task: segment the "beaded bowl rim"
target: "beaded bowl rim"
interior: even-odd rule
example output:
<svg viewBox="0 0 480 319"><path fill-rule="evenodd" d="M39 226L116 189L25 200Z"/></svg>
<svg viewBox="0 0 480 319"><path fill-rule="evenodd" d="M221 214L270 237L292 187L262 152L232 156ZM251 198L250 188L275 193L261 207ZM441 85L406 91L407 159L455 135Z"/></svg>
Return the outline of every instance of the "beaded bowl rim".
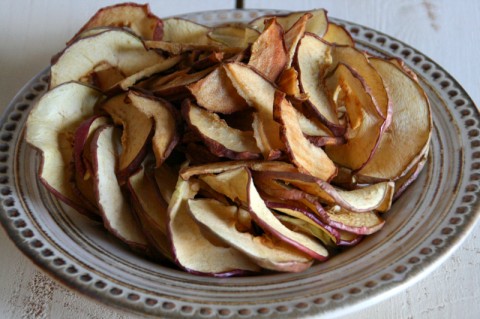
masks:
<svg viewBox="0 0 480 319"><path fill-rule="evenodd" d="M4 112L1 120L0 141L0 185L1 211L0 218L3 226L9 236L23 253L38 266L63 284L93 298L100 297L102 302L131 311L146 314L158 314L170 317L187 317L192 316L229 318L233 317L248 318L258 314L264 317L276 317L303 316L322 313L333 315L346 314L382 300L410 286L426 276L450 256L467 237L474 227L480 216L478 194L479 190L478 179L468 185L473 189L462 189L459 194L470 197L468 204L456 208L467 207L459 212L464 219L452 223L454 216L450 220L450 226L442 228L440 232L444 235L438 244L433 243L422 248L418 253L426 258L413 256L408 262L416 266L392 269L379 277L380 284L368 281L361 287L369 287L363 294L359 288L352 288L346 298L341 294L331 294L327 307L323 307L326 299L313 297L306 301L293 304L288 299L266 305L247 304L237 307L227 305L203 306L190 306L188 301L171 300L167 297L162 299L157 296L150 296L134 287L117 284L112 285L98 273L79 271L83 267L70 259L53 245L48 244L49 238L38 238L39 232L35 227L35 221L25 220L27 214L16 205L17 199L13 195L19 177L14 175L12 170L16 160L12 155L18 154L19 143L22 138L24 127L15 124L22 120L22 115L45 90L46 77L50 68L46 68L26 84L17 94ZM408 66L414 69L431 88L447 102L451 112L471 111L465 117L462 124L478 127L480 120L478 110L472 100L458 82L446 71L432 60L410 46L383 33L357 24L334 18L329 18L332 22L339 23L348 29L361 47L381 53L403 57ZM231 15L239 13L258 14L285 13L287 11L246 9L247 10L215 10L188 14L179 16L189 18L199 15ZM473 165L476 154L472 148L463 151L464 160ZM470 130L466 142L478 142L479 131L475 128ZM395 273L404 275L402 282L394 282ZM431 253L435 247L440 247L436 254ZM426 80L427 76L433 80ZM4 165L11 162L11 166Z"/></svg>

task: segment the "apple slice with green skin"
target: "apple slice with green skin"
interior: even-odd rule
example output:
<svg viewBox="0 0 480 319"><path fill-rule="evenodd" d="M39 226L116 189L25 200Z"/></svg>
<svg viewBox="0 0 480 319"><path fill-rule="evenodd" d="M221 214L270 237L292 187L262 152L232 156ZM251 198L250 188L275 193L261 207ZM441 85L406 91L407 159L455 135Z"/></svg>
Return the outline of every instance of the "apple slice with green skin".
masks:
<svg viewBox="0 0 480 319"><path fill-rule="evenodd" d="M126 184L129 191L133 210L135 211L144 233L151 246L158 252L172 262L173 258L170 247L170 241L168 237L167 225L168 221L168 212L167 214L168 205L166 201L162 198L153 181L147 177L147 173L143 166L137 172L130 176Z"/></svg>
<svg viewBox="0 0 480 319"><path fill-rule="evenodd" d="M327 14L325 10L321 9L316 10L295 12L284 15L276 15L275 17L280 25L286 30L290 29L301 17L308 13L312 15L312 18L308 22L306 26L306 32L312 33L321 36L323 36L327 30L328 24ZM255 19L249 23L249 26L253 27L260 31L264 30L264 20L272 18L275 16L266 15Z"/></svg>
<svg viewBox="0 0 480 319"><path fill-rule="evenodd" d="M114 67L125 76L129 76L155 64L161 63L165 58L153 51L148 51L145 47L143 41L135 35L125 30L112 29L93 35L82 38L73 43L57 56L51 67L50 88L53 88L62 83L84 79L94 72L98 65L105 64Z"/></svg>
<svg viewBox="0 0 480 319"><path fill-rule="evenodd" d="M226 64L225 69L229 78L239 94L246 100L249 105L255 108L253 128L254 128L254 136L257 142L257 146L261 151L265 159L269 159L277 152L285 147L279 136L279 124L273 120L273 106L275 90L275 86L269 81L252 68L244 64L236 62Z"/></svg>
<svg viewBox="0 0 480 319"><path fill-rule="evenodd" d="M245 274L246 273L259 271L258 266L253 263L247 256L235 249L230 247L228 248L214 245L203 235L199 226L193 218L189 211L188 200L193 199L198 190L198 184L179 178L171 200L168 207L168 217L169 215L168 230L169 235L172 245L172 249L175 261L178 265L186 271L195 274L208 275L216 277L226 277Z"/></svg>
<svg viewBox="0 0 480 319"><path fill-rule="evenodd" d="M337 169L335 165L325 153L323 149L312 144L303 134L294 107L287 101L284 92L277 91L275 94L274 109L274 119L281 124L280 135L286 147L288 155L291 161L300 171L324 180L328 181L333 178L336 174Z"/></svg>
<svg viewBox="0 0 480 319"><path fill-rule="evenodd" d="M248 105L244 99L239 95L226 74L224 69L221 65L208 75L198 81L187 86L188 89L195 98L198 104L209 111L228 114L244 110L248 108Z"/></svg>
<svg viewBox="0 0 480 319"><path fill-rule="evenodd" d="M181 118L179 113L172 104L160 98L144 94L138 91L130 90L127 94L127 100L131 103L131 107L136 109L154 122L154 133L152 137L151 142L156 161L156 167L160 167L178 143L180 138ZM139 128L132 123L130 127L138 132Z"/></svg>
<svg viewBox="0 0 480 319"><path fill-rule="evenodd" d="M148 3L143 5L132 3L123 3L102 8L96 12L88 22L83 26L69 43L73 42L78 36L87 30L97 27L111 26L118 27L126 27L130 29L138 35L146 39L153 39L158 40L162 38L163 32L163 24L161 19L151 13Z"/></svg>
<svg viewBox="0 0 480 319"><path fill-rule="evenodd" d="M330 22L329 21L327 31L323 36L322 38L326 41L333 44L341 45L345 45L353 47L355 46L355 42L351 36L345 28L337 24Z"/></svg>
<svg viewBox="0 0 480 319"><path fill-rule="evenodd" d="M147 248L147 241L131 210L128 202L124 196L117 180L116 173L117 156L116 152L117 144L116 139L120 137L114 133L114 127L106 125L100 128L96 131L91 143L91 149L94 178L94 188L97 200L98 206L102 216L105 228L115 236L136 250L145 251Z"/></svg>
<svg viewBox="0 0 480 319"><path fill-rule="evenodd" d="M298 172L298 170L292 165L288 163L277 161L266 161L252 160L250 161L233 161L213 163L202 165L183 167L180 171L179 175L185 180L187 180L193 176L201 175L206 174L218 174L230 170L236 169L242 167L246 167L254 171L273 171Z"/></svg>
<svg viewBox="0 0 480 319"><path fill-rule="evenodd" d="M251 47L251 55L248 64L256 69L263 74L270 81L275 82L278 77L285 67L288 62L287 50L285 46L284 37L284 30L277 22L275 18L266 21L265 29L263 31Z"/></svg>
<svg viewBox="0 0 480 319"><path fill-rule="evenodd" d="M240 203L243 207L247 207L254 221L260 227L267 233L288 244L317 260L325 260L329 254L322 245L313 239L305 235L291 231L282 224L280 222L268 208L255 187L250 171L244 167L215 175L211 180L203 179L208 185L218 192L223 193L232 200Z"/></svg>
<svg viewBox="0 0 480 319"><path fill-rule="evenodd" d="M365 167L356 173L357 179L361 182L373 179L396 180L405 174L422 158L424 151L428 146L431 136L432 124L430 107L428 99L419 84L394 64L378 58L371 58L370 62L376 69L382 77L390 92L394 116L391 124L382 135L375 154ZM393 88L402 88L401 90Z"/></svg>
<svg viewBox="0 0 480 319"><path fill-rule="evenodd" d="M347 117L347 131L345 135L346 140L345 144L325 147L325 151L334 162L355 171L360 169L365 166L374 154L378 144L387 124L376 104L365 81L355 70L343 63L339 63L333 73L326 78L325 81L327 96L331 96L337 106L345 105ZM339 95L343 96L340 98L334 98Z"/></svg>
<svg viewBox="0 0 480 319"><path fill-rule="evenodd" d="M123 127L123 131L121 141L122 147L122 151L119 158L118 173L119 179L121 183L139 167L147 154L147 146L153 131L153 121L144 113L133 107L130 99L128 99L128 93L124 93L113 97L105 101L101 106L102 110L106 111L112 118L114 123Z"/></svg>
<svg viewBox="0 0 480 319"><path fill-rule="evenodd" d="M292 272L299 272L308 269L312 263L312 259L282 242L270 237L265 234L261 236L255 236L248 232L239 232L235 226L237 222L240 208L233 206L227 206L218 201L211 199L198 199L188 201L190 211L196 221L204 226L230 245L242 252L263 268L277 271Z"/></svg>
<svg viewBox="0 0 480 319"><path fill-rule="evenodd" d="M385 220L381 218L378 214L374 212L370 212L358 213L352 212L342 209L338 206L334 206L331 208L326 210L326 214L328 215L328 219L327 223L331 226L356 234L361 235L369 235L374 233L378 231L384 226Z"/></svg>
<svg viewBox="0 0 480 319"><path fill-rule="evenodd" d="M212 28L206 35L211 39L228 47L246 48L250 44L254 42L259 36L260 32L250 27L246 26L226 25L228 26L220 26Z"/></svg>
<svg viewBox="0 0 480 319"><path fill-rule="evenodd" d="M35 105L27 118L25 138L28 143L39 151L41 155L41 160L38 175L41 182L54 196L86 216L94 219L98 219L97 215L89 211L83 203L82 199L77 196L72 188L71 182L74 178L74 168L73 164L74 153L73 140L76 129L81 123L93 116L94 108L97 103L103 96L101 92L89 86L75 82L71 82L59 86L45 93Z"/></svg>
<svg viewBox="0 0 480 319"><path fill-rule="evenodd" d="M323 79L332 61L331 53L332 46L320 38L308 33L303 37L298 44L294 60L294 65L297 70L301 93L305 93L308 98L306 102L312 114L319 118L332 132L336 136L342 136L345 131L345 127L339 122L337 111L330 102L323 88Z"/></svg>
<svg viewBox="0 0 480 319"><path fill-rule="evenodd" d="M192 131L196 133L214 155L231 159L256 159L260 157L260 152L257 146L252 132L246 131L241 131L230 127L216 114L203 109L195 105L189 100L185 100L182 105L182 113L184 118Z"/></svg>

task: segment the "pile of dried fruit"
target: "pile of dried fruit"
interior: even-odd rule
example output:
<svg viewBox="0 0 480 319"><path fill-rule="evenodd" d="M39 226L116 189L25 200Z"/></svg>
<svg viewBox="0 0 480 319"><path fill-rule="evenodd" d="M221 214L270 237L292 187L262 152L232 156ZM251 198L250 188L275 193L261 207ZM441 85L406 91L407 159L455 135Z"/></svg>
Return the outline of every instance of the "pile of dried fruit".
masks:
<svg viewBox="0 0 480 319"><path fill-rule="evenodd" d="M328 21L325 11L297 12L282 16L261 17L244 26L236 24L211 28L178 18L160 19L150 13L147 5L122 4L101 9L52 61L49 91L36 104L27 121L26 141L41 152L40 180L58 198L87 216L103 222L107 230L133 248L155 258L167 260L192 273L225 276L257 272L263 269L292 272L305 270L316 260L323 261L339 247L356 245L363 236L379 231L386 221L380 216L417 176L426 161L432 126L429 103L414 74L399 60L374 57L358 50L348 32L340 26Z"/></svg>

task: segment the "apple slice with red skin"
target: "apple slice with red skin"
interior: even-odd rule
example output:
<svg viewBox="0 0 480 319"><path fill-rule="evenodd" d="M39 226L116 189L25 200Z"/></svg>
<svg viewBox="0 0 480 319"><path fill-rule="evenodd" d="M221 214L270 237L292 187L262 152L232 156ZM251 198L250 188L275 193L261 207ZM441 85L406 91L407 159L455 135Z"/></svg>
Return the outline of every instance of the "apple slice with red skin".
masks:
<svg viewBox="0 0 480 319"><path fill-rule="evenodd" d="M160 40L163 35L163 24L161 19L151 13L148 3L143 5L132 3L123 3L110 6L104 7L97 11L83 27L82 27L68 44L72 43L78 36L87 30L98 27L112 26L113 27L126 27L130 29L138 35L145 39L149 39Z"/></svg>
<svg viewBox="0 0 480 319"><path fill-rule="evenodd" d="M265 75L266 79L275 82L278 77L288 63L288 57L284 39L284 29L277 23L275 18L265 21L265 28L258 38L252 45L250 58L248 64L256 69L260 72Z"/></svg>
<svg viewBox="0 0 480 319"><path fill-rule="evenodd" d="M195 105L189 100L185 100L182 105L182 113L184 118L192 131L196 133L214 155L231 159L256 159L260 157L260 152L257 146L252 132L246 131L241 131L230 127L216 114L203 109Z"/></svg>
<svg viewBox="0 0 480 319"><path fill-rule="evenodd" d="M233 161L213 163L202 165L183 167L180 171L179 175L185 180L187 180L193 176L201 175L206 174L218 174L226 171L235 169L241 167L246 167L254 171L272 171L299 172L294 166L290 164L285 162L275 161L267 161L251 160L249 161Z"/></svg>
<svg viewBox="0 0 480 319"><path fill-rule="evenodd" d="M159 167L171 153L174 148L178 143L180 138L181 120L180 114L174 106L165 100L149 95L144 94L138 91L130 90L127 94L127 100L131 103L131 107L135 108L153 121L154 125L154 133L151 139L152 146L156 161L156 167ZM135 127L132 122L131 128L135 129ZM139 130L138 126L136 130Z"/></svg>
<svg viewBox="0 0 480 319"><path fill-rule="evenodd" d="M116 68L119 72L125 76L129 76L155 64L161 63L165 58L153 51L148 51L145 47L143 41L135 35L126 30L113 29L79 39L73 43L58 55L52 63L50 81L50 88L54 88L60 84L70 81L78 81L82 79L88 79L91 74L97 70L99 66L105 65Z"/></svg>
<svg viewBox="0 0 480 319"><path fill-rule="evenodd" d="M335 165L325 153L323 149L312 144L303 134L294 108L287 100L284 92L276 91L274 103L274 119L281 124L280 132L280 136L286 147L288 155L291 161L300 171L324 180L328 181L333 178L336 174L337 169Z"/></svg>
<svg viewBox="0 0 480 319"><path fill-rule="evenodd" d="M367 182L373 179L395 180L405 175L422 158L431 138L432 124L430 105L428 99L419 84L396 65L378 58L371 58L370 62L376 69L382 77L385 84L390 90L393 112L392 122L381 137L375 154L365 167L355 173L357 178L360 182ZM394 89L401 86L402 90Z"/></svg>
<svg viewBox="0 0 480 319"><path fill-rule="evenodd" d="M129 191L132 207L136 214L145 235L150 245L165 258L173 262L173 257L171 254L171 248L167 230L168 216L167 210L169 205L162 197L153 181L147 176L147 172L143 166L138 171L129 177L126 185Z"/></svg>
<svg viewBox="0 0 480 319"><path fill-rule="evenodd" d="M74 178L72 181L74 190L81 199L82 197L86 205L88 205L93 212L97 212L98 210L92 183L92 178L93 172L90 153L90 143L95 131L100 127L109 123L110 121L108 117L100 115L94 115L79 125L74 134L73 145Z"/></svg>
<svg viewBox="0 0 480 319"><path fill-rule="evenodd" d="M74 168L73 164L74 153L73 140L76 129L81 123L93 116L94 108L96 104L103 96L101 92L89 86L75 82L70 82L59 86L45 93L34 106L27 119L25 138L28 143L40 152L41 158L38 174L41 183L56 197L86 216L98 220L98 216L85 207L82 199L77 196L72 188L72 180L74 180Z"/></svg>
<svg viewBox="0 0 480 319"><path fill-rule="evenodd" d="M393 198L395 201L408 187L410 185L415 181L423 169L428 158L428 148L423 157L418 161L416 165L411 168L408 172L401 177L395 180L395 192Z"/></svg>
<svg viewBox="0 0 480 319"><path fill-rule="evenodd" d="M321 202L332 205L335 204L351 211L360 213L375 210L384 212L389 210L392 202L392 198L395 188L393 182L383 182L348 191L340 189L337 189L328 183L322 180L306 174L282 172L257 172L254 177L258 180L263 179L263 180L282 181L286 184L296 187L305 192L318 198Z"/></svg>
<svg viewBox="0 0 480 319"><path fill-rule="evenodd" d="M174 18L168 18L163 20L163 36L162 40L174 43L193 44L206 45L211 43L211 41L207 35L211 29L208 27L194 22L186 19L178 18L172 17Z"/></svg>
<svg viewBox="0 0 480 319"><path fill-rule="evenodd" d="M198 104L209 111L228 114L244 110L248 108L248 104L246 102L236 91L221 65L208 75L198 81L188 85L187 88L195 98Z"/></svg>
<svg viewBox="0 0 480 319"><path fill-rule="evenodd" d="M346 143L341 145L327 146L324 150L332 160L341 166L346 167L352 170L358 170L365 166L374 154L378 144L387 124L376 104L376 101L370 93L371 91L366 82L354 69L343 63L339 63L333 73L325 78L325 84L327 96L331 97L337 107L344 105L346 109L347 119L347 131L345 135ZM335 99L335 95L342 95L342 98Z"/></svg>
<svg viewBox="0 0 480 319"><path fill-rule="evenodd" d="M256 263L263 268L277 271L292 272L299 272L308 269L312 263L312 259L282 242L275 239L265 234L259 236L255 236L248 232L242 232L237 230L236 225L240 208L233 206L228 206L218 201L211 199L188 200L189 209L196 221L204 226L230 245L236 248L245 254Z"/></svg>
<svg viewBox="0 0 480 319"><path fill-rule="evenodd" d="M278 15L274 16L268 15L259 17L250 22L249 26L253 27L260 31L262 31L264 27L264 21L271 18L275 17L280 25L286 30L290 29L300 18L306 14L311 14L312 18L308 22L306 26L306 32L315 34L319 36L323 36L327 30L328 26L328 22L326 10L320 9L316 10L295 12L284 15Z"/></svg>
<svg viewBox="0 0 480 319"><path fill-rule="evenodd" d="M168 210L169 221L168 224L168 232L172 245L172 249L175 261L181 268L190 273L220 277L226 277L240 275L251 272L259 271L259 268L247 257L234 248L228 248L214 245L204 236L199 226L193 218L189 211L188 200L193 199L198 190L198 184L191 181L185 181L179 177L175 190L169 203Z"/></svg>
<svg viewBox="0 0 480 319"><path fill-rule="evenodd" d="M270 159L281 150L285 147L279 136L279 124L273 120L273 106L275 90L275 86L251 67L241 63L236 62L225 64L225 69L229 78L239 94L246 100L249 105L254 107L256 111L254 114L254 121L252 125L254 129L254 136L257 142L257 145L261 151L265 159Z"/></svg>
<svg viewBox="0 0 480 319"><path fill-rule="evenodd" d="M386 120L384 125L386 129L390 124L392 119L392 104L385 84L383 78L370 62L365 53L351 46L333 45L331 55L333 59L329 70L333 70L337 67L338 63L343 63L352 69L364 79L366 86L370 88L370 93L381 115Z"/></svg>
<svg viewBox="0 0 480 319"><path fill-rule="evenodd" d="M298 73L298 77L300 86L300 91L308 96L306 104L309 108L311 114L319 118L332 132L336 136L342 136L345 131L345 127L339 122L337 111L331 103L324 91L323 83L323 79L332 61L331 51L333 46L323 40L311 34L306 33L297 45L297 49L294 60L294 65Z"/></svg>
<svg viewBox="0 0 480 319"><path fill-rule="evenodd" d="M153 120L133 106L131 101L128 97L128 93L124 93L108 99L101 106L102 110L106 111L111 117L114 123L123 127L123 131L121 140L122 150L119 160L118 171L119 179L121 183L139 167L147 154L147 147L153 131Z"/></svg>
<svg viewBox="0 0 480 319"><path fill-rule="evenodd" d="M114 127L107 125L98 129L93 137L90 145L91 149L94 178L94 188L97 199L98 206L102 216L105 228L116 237L136 250L145 251L147 248L147 241L131 210L128 202L124 196L117 179L116 174L117 155L116 148L116 139L120 137L114 133Z"/></svg>
<svg viewBox="0 0 480 319"><path fill-rule="evenodd" d="M327 31L323 36L322 38L326 41L333 44L342 45L347 45L353 47L355 46L355 43L349 32L343 27L337 24L330 22L329 21Z"/></svg>
<svg viewBox="0 0 480 319"><path fill-rule="evenodd" d="M283 225L280 222L268 208L255 187L250 171L244 167L221 173L209 180L203 179L208 185L218 192L223 193L232 200L241 203L241 205L247 208L256 224L269 234L301 251L306 254L318 260L324 260L328 257L328 252L320 243L305 235L291 231Z"/></svg>
<svg viewBox="0 0 480 319"><path fill-rule="evenodd" d="M356 234L361 235L369 235L374 233L378 231L384 226L385 220L381 218L378 214L374 212L370 212L358 213L352 212L342 209L338 205L326 210L325 211L328 216L328 220L327 223L331 226Z"/></svg>

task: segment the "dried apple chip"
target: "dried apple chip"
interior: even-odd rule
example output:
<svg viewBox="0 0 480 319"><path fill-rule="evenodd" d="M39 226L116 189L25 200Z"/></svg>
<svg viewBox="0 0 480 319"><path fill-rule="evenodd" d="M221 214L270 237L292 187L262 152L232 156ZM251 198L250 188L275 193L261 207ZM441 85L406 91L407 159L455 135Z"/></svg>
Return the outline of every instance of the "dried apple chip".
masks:
<svg viewBox="0 0 480 319"><path fill-rule="evenodd" d="M300 171L327 181L333 178L336 174L337 169L335 165L320 147L313 145L303 134L294 108L286 99L284 93L277 91L275 95L274 110L274 117L281 125L280 135L287 148L287 152L291 160Z"/></svg>
<svg viewBox="0 0 480 319"><path fill-rule="evenodd" d="M390 90L393 112L392 123L382 135L376 152L367 165L357 172L357 178L362 181L373 178L387 180L395 180L403 175L423 157L423 148L428 147L431 135L432 122L429 102L424 92L417 82L395 65L382 59L372 58L371 63L381 75L386 85Z"/></svg>
<svg viewBox="0 0 480 319"><path fill-rule="evenodd" d="M189 126L199 137L205 144L213 154L219 157L224 157L232 159L256 159L260 157L260 152L257 146L252 132L235 129L230 126L216 114L203 109L195 105L189 100L185 100L182 106L182 113Z"/></svg>

